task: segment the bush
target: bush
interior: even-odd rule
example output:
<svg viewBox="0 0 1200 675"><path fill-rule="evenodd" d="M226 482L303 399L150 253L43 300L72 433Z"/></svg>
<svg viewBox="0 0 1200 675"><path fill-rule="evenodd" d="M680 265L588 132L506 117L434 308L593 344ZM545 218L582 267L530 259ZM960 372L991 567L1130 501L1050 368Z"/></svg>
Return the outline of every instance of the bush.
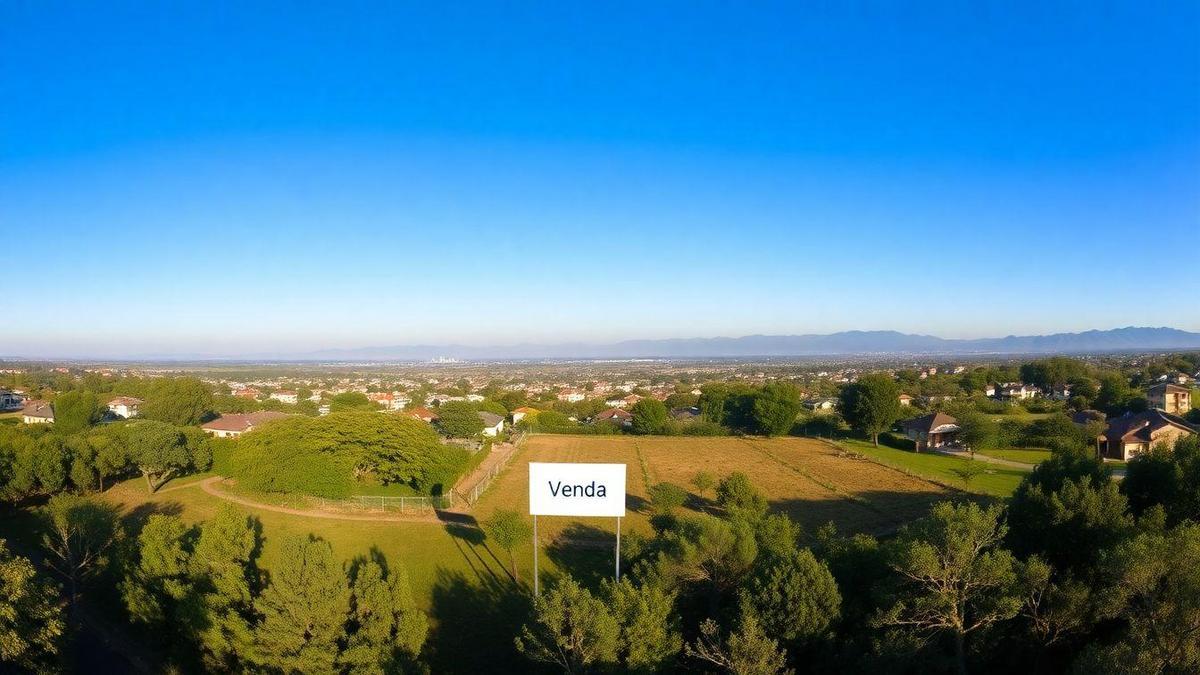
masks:
<svg viewBox="0 0 1200 675"><path fill-rule="evenodd" d="M906 437L893 432L887 432L880 435L879 439L880 443L886 446L901 450L912 451L916 451L916 445L914 441Z"/></svg>
<svg viewBox="0 0 1200 675"><path fill-rule="evenodd" d="M702 420L679 424L679 432L685 436L724 436L729 435L730 430L719 423Z"/></svg>

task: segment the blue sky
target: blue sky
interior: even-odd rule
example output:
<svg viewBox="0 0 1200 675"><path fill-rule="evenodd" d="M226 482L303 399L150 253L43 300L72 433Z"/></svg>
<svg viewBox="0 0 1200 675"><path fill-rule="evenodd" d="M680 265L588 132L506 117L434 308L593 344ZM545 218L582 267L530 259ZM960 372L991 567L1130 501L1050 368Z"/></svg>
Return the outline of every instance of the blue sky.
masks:
<svg viewBox="0 0 1200 675"><path fill-rule="evenodd" d="M956 338L1151 324L1200 330L1200 274L1200 4L1088 4L1055 9L1036 3L849 3L842 9L739 3L558 3L409 8L381 4L288 2L243 8L231 3L100 4L4 3L0 8L0 214L6 275L20 286L0 296L5 355L234 354L435 342L484 344L893 329Z"/></svg>

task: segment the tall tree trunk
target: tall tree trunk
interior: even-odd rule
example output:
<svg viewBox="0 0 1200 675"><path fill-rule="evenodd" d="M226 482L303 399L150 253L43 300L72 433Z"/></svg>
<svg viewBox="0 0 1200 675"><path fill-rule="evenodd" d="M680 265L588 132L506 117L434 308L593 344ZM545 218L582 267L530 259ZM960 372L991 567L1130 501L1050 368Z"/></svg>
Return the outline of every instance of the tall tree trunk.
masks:
<svg viewBox="0 0 1200 675"><path fill-rule="evenodd" d="M878 439L879 434L877 433L873 433L872 435L873 439L873 443L876 448L879 446Z"/></svg>
<svg viewBox="0 0 1200 675"><path fill-rule="evenodd" d="M149 473L143 470L143 474L147 485L148 493L153 494L154 490L154 487L151 481Z"/></svg>
<svg viewBox="0 0 1200 675"><path fill-rule="evenodd" d="M510 559L510 564L513 577L515 582L519 583L520 581L519 574L516 563L514 551L510 549L509 551Z"/></svg>

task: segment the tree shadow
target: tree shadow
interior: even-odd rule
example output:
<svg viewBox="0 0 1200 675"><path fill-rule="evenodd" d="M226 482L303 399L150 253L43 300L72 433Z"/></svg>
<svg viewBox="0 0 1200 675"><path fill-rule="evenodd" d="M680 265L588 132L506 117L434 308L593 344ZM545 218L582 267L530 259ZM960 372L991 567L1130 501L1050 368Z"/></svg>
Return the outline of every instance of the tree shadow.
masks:
<svg viewBox="0 0 1200 675"><path fill-rule="evenodd" d="M176 501L155 501L151 502L143 502L125 512L120 519L125 531L134 536L140 533L146 522L151 516L156 515L178 516L183 512L182 505Z"/></svg>
<svg viewBox="0 0 1200 675"><path fill-rule="evenodd" d="M598 586L600 579L613 577L615 573L615 530L606 530L596 526L573 521L543 548L547 556L559 572L553 572L543 575L543 580L552 583L565 572L586 585L592 587Z"/></svg>
<svg viewBox="0 0 1200 675"><path fill-rule="evenodd" d="M527 587L517 586L507 580L492 577L472 578L462 573L441 568L436 573L432 594L431 618L434 627L426 646L426 658L432 672L443 673L539 672L538 668L516 651L513 640L531 616L531 603Z"/></svg>

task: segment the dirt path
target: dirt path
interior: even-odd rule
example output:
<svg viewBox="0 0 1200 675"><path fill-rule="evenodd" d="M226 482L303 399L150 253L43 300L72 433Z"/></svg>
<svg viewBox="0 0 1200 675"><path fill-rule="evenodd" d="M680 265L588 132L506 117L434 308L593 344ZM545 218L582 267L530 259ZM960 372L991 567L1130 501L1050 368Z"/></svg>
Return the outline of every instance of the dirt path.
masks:
<svg viewBox="0 0 1200 675"><path fill-rule="evenodd" d="M229 494L215 487L226 478L219 476L214 476L179 488L191 487L197 484L206 493L217 498L251 508L299 516L334 520L353 521L423 523L443 526L448 525L471 526L471 524L458 518L446 518L438 512L428 514L404 516L372 515L352 515L300 509L262 503Z"/></svg>
<svg viewBox="0 0 1200 675"><path fill-rule="evenodd" d="M984 454L976 453L973 458L969 452L960 450L953 450L942 448L934 448L934 453L964 459L971 459L1001 466L1020 469L1028 471L1033 469L1035 465L1033 464L993 457Z"/></svg>

